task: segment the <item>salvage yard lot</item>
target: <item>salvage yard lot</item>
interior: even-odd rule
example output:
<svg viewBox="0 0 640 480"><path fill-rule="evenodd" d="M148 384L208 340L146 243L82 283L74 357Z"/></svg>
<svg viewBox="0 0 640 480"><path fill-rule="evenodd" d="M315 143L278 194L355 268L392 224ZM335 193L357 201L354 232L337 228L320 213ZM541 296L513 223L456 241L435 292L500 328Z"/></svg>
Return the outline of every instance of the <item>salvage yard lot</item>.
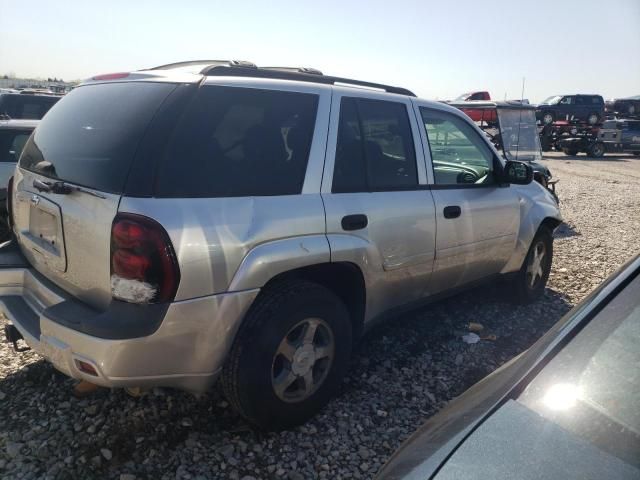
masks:
<svg viewBox="0 0 640 480"><path fill-rule="evenodd" d="M556 232L554 263L544 300L528 306L516 306L504 300L504 284L485 287L431 305L373 329L357 348L340 395L309 423L292 431L265 434L252 429L232 411L217 387L200 399L181 392L157 389L136 400L122 391L101 390L89 399L78 400L71 396L72 382L32 353L14 354L7 344L0 344L0 477L5 478L239 478L328 479L371 478L387 458L415 428L475 382L532 344L558 319L640 249L640 157L621 155L596 160L553 153L546 155L544 162L559 180L558 189L565 223ZM478 322L485 326L483 333L497 336L470 346L459 340L469 322Z"/></svg>

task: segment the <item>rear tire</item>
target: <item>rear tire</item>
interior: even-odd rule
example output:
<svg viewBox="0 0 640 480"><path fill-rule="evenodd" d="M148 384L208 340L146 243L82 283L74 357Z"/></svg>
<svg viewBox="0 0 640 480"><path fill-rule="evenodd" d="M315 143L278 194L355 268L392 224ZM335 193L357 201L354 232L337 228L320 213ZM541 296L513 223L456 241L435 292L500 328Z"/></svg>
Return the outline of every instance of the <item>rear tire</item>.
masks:
<svg viewBox="0 0 640 480"><path fill-rule="evenodd" d="M542 123L545 125L549 125L553 123L554 123L555 119L553 112L545 111L542 114Z"/></svg>
<svg viewBox="0 0 640 480"><path fill-rule="evenodd" d="M302 280L293 280L267 287L255 301L237 335L221 375L223 392L234 408L251 423L264 430L278 430L290 428L303 423L324 407L336 392L347 369L352 347L352 329L348 312L344 304L334 293L320 285Z"/></svg>
<svg viewBox="0 0 640 480"><path fill-rule="evenodd" d="M597 124L600 119L600 116L595 112L591 112L587 117L587 121L590 125L594 125Z"/></svg>
<svg viewBox="0 0 640 480"><path fill-rule="evenodd" d="M516 302L523 304L527 304L537 300L543 295L550 272L552 263L553 253L553 238L552 233L546 226L541 226L534 238L520 270L514 275L511 283L514 291Z"/></svg>
<svg viewBox="0 0 640 480"><path fill-rule="evenodd" d="M7 241L11 239L11 230L8 224L8 218L6 215L2 215L1 217L0 215L0 243L6 242Z"/></svg>
<svg viewBox="0 0 640 480"><path fill-rule="evenodd" d="M600 158L604 156L605 152L605 146L602 142L597 142L590 147L588 152L589 156L596 158Z"/></svg>

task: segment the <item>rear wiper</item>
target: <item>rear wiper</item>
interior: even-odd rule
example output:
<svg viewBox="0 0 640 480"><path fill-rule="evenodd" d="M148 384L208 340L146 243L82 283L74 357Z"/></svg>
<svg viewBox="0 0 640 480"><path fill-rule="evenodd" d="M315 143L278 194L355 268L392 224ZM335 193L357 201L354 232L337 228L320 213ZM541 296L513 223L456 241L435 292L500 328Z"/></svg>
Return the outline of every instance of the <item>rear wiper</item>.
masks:
<svg viewBox="0 0 640 480"><path fill-rule="evenodd" d="M61 181L51 182L47 182L36 179L33 182L33 187L40 192L47 192L65 195L74 192L82 192L105 200L106 196L84 188L67 184L66 182Z"/></svg>

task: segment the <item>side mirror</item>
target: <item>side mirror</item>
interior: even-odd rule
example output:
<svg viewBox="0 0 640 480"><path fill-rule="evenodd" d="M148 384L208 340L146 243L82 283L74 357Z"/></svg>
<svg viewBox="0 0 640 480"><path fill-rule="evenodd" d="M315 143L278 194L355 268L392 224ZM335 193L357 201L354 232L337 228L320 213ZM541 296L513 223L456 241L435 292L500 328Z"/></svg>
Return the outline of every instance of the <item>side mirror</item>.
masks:
<svg viewBox="0 0 640 480"><path fill-rule="evenodd" d="M510 184L527 185L533 181L533 169L529 164L518 161L507 161L504 167L502 177L502 181Z"/></svg>

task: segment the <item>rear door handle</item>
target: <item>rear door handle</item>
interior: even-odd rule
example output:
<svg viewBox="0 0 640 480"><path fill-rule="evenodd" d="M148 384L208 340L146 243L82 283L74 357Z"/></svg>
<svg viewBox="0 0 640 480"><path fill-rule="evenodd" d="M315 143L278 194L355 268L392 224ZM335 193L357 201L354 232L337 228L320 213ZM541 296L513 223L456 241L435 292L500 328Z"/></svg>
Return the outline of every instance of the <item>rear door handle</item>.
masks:
<svg viewBox="0 0 640 480"><path fill-rule="evenodd" d="M443 211L444 217L447 219L451 219L458 218L461 214L461 207L457 206L446 206Z"/></svg>
<svg viewBox="0 0 640 480"><path fill-rule="evenodd" d="M347 231L360 230L366 228L368 224L368 217L363 214L355 214L349 215L343 217L341 221L341 225L343 230Z"/></svg>

